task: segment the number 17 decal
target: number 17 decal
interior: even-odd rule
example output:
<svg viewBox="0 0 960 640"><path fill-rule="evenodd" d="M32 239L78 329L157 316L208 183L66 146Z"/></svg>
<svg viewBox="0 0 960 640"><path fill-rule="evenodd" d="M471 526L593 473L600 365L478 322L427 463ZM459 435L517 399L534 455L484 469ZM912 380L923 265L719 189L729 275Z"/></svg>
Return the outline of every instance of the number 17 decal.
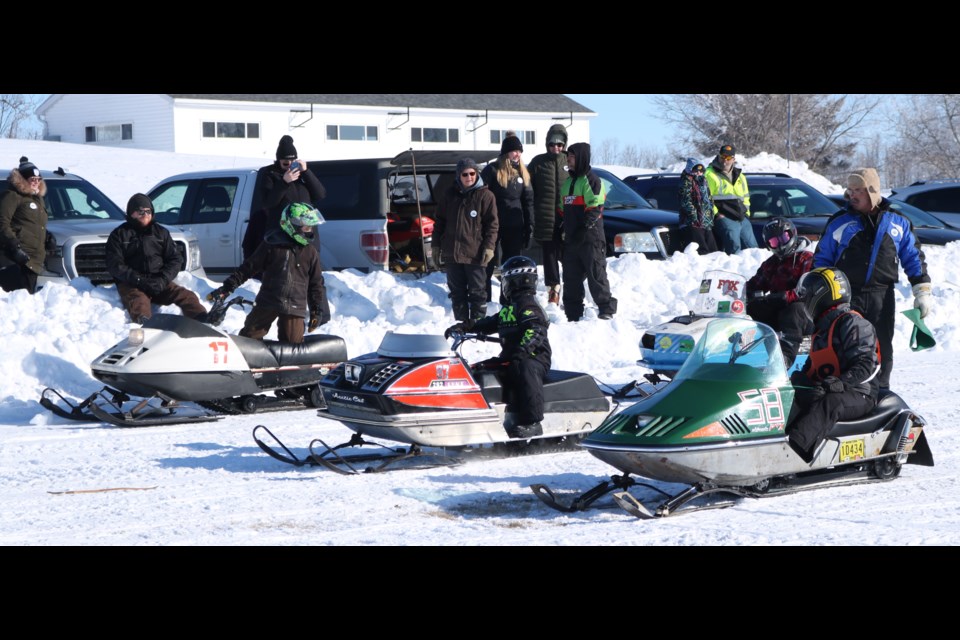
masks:
<svg viewBox="0 0 960 640"><path fill-rule="evenodd" d="M223 362L225 365L228 361L228 352L229 341L216 341L209 343L209 346L213 351L213 360L214 364L219 363L219 351L222 346L223 358Z"/></svg>

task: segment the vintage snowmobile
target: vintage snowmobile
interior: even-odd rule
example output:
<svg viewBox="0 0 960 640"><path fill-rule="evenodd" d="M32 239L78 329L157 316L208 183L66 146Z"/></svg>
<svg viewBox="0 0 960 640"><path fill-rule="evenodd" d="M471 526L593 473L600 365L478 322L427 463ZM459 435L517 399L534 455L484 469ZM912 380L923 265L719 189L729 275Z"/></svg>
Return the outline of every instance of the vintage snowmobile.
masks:
<svg viewBox="0 0 960 640"><path fill-rule="evenodd" d="M570 501L561 502L555 492L542 484L531 485L533 492L549 506L568 513L584 509L609 491L618 505L639 518L662 517L697 509L727 507L740 497L762 497L827 486L896 479L903 464L933 465L933 458L923 428L926 422L892 391L882 394L874 411L858 420L837 423L809 464L790 448L784 432L794 398L794 390L786 373L776 333L767 325L742 318L713 318L674 379L659 392L608 418L579 445L622 472ZM650 508L627 490L634 485L646 487L668 499ZM650 483L637 482L631 475L659 482L690 485L675 496Z"/></svg>
<svg viewBox="0 0 960 640"><path fill-rule="evenodd" d="M42 392L40 404L59 416L78 421L105 422L120 426L148 426L216 420L228 414L324 406L316 382L348 357L343 338L329 335L306 336L303 344L256 340L229 334L217 328L230 306L253 304L239 296L211 307L206 323L175 314L156 314L144 324L132 327L127 337L90 362L93 376L107 385L76 405L51 387Z"/></svg>
<svg viewBox="0 0 960 640"><path fill-rule="evenodd" d="M510 439L504 428L514 424L515 416L506 410L512 390L502 385L494 359L471 365L460 355L461 346L469 340L499 342L499 338L470 333L454 333L452 347L443 336L387 333L376 351L344 362L319 382L326 406L317 411L320 417L338 421L356 433L349 441L332 447L317 438L309 444L309 455L301 460L262 424L254 428L253 435L258 445L271 456L296 466L320 465L344 474L358 473L360 462L378 462L363 468L363 472L381 471L400 466L432 466L461 463L466 457L490 455L497 456L577 449L577 444L615 410L656 391L654 384L632 382L614 390L605 384L603 389L589 374L551 370L544 384L545 408L541 435L530 439ZM395 447L368 441L364 437L377 438L408 446ZM257 435L262 432L284 450L280 452ZM364 444L378 447L372 454L361 453Z"/></svg>
<svg viewBox="0 0 960 640"><path fill-rule="evenodd" d="M654 375L672 378L682 366L710 322L717 317L746 317L746 279L739 274L720 270L704 272L697 297L689 314L672 318L668 321L646 330L641 338L640 347L641 357L636 363L652 370ZM808 356L810 341L806 337L789 372L800 369Z"/></svg>

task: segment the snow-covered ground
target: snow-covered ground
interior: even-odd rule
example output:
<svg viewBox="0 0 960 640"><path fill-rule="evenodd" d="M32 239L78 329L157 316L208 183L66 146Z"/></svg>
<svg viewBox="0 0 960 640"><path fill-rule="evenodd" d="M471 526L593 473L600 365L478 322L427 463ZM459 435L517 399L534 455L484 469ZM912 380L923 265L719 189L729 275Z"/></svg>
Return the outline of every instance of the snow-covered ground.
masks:
<svg viewBox="0 0 960 640"><path fill-rule="evenodd" d="M268 457L253 443L252 428L263 423L301 456L315 437L330 443L348 439L351 431L308 410L233 417L210 423L131 429L62 420L41 408L37 401L46 386L78 399L102 387L89 373L89 361L125 336L128 325L115 290L79 280L67 285L49 285L35 295L0 292L0 358L6 371L0 385L0 545L582 545L960 545L959 412L955 399L960 387L960 243L925 249L936 306L927 320L939 344L931 350L914 353L908 349L909 324L898 315L892 387L928 422L927 432L936 467L907 466L894 482L810 491L789 496L744 501L731 508L654 521L639 521L616 507L565 515L541 504L528 487L541 482L561 491L586 490L617 471L583 451L468 463L460 466L345 477L315 468L295 468ZM769 254L756 248L737 256L678 254L663 262L635 255L609 260L608 273L620 310L611 322L597 320L594 306L580 323L567 323L560 309L548 305L555 368L588 372L603 383L627 383L648 371L636 364L643 329L689 309L704 270L721 269L751 275ZM453 322L442 274L417 279L344 271L325 274L334 319L319 331L343 336L351 356L374 351L386 331L439 334ZM176 172L223 166L256 166L259 162L0 139L0 155L11 169L24 154L43 169L61 166L86 177L123 206L129 196ZM740 159L747 169L787 171L826 191L836 189L770 155ZM181 274L178 282L204 295L218 284ZM913 307L909 285L904 277L897 287L897 309ZM222 326L234 334L242 326L243 312L231 309ZM482 358L494 348L486 345L465 348L467 359ZM253 298L259 285L253 281L240 289Z"/></svg>

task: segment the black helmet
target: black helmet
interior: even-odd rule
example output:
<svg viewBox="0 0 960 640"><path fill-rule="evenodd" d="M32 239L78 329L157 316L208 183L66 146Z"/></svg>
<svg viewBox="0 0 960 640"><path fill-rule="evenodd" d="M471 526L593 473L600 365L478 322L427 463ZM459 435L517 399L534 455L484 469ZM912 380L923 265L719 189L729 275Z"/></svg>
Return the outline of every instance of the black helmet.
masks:
<svg viewBox="0 0 960 640"><path fill-rule="evenodd" d="M762 234L765 246L781 258L791 254L797 249L799 243L799 239L795 225L787 218L780 217L772 220L763 227Z"/></svg>
<svg viewBox="0 0 960 640"><path fill-rule="evenodd" d="M502 284L500 289L505 299L509 299L514 295L524 291L535 292L538 280L537 265L532 259L524 256L515 256L508 259L501 267Z"/></svg>
<svg viewBox="0 0 960 640"><path fill-rule="evenodd" d="M821 267L812 270L803 275L800 279L795 290L799 300L803 302L806 312L812 320L816 320L827 310L839 304L849 303L851 298L851 288L847 276L840 270L830 267Z"/></svg>

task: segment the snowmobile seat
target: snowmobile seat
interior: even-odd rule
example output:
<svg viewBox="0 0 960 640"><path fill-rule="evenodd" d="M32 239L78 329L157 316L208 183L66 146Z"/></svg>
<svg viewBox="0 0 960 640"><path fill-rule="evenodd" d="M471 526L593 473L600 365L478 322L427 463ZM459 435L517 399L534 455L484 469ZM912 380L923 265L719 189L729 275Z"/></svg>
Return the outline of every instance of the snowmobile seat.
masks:
<svg viewBox="0 0 960 640"><path fill-rule="evenodd" d="M324 335L308 336L302 344L293 344L276 341L264 341L238 336L232 336L233 341L237 344L245 360L252 369L269 368L326 363L339 363L348 359L345 341L338 336Z"/></svg>
<svg viewBox="0 0 960 640"><path fill-rule="evenodd" d="M888 423L892 423L893 418L903 411L910 411L908 405L896 394L888 390L883 390L880 394L878 403L872 411L860 418L852 420L839 422L827 433L828 437L843 437L873 432Z"/></svg>
<svg viewBox="0 0 960 640"><path fill-rule="evenodd" d="M301 345L275 341L265 341L266 346L274 355L280 367L326 363L339 363L348 359L345 341L341 337L329 335L307 335Z"/></svg>
<svg viewBox="0 0 960 640"><path fill-rule="evenodd" d="M610 406L608 401L592 377L585 373L549 370L544 383L544 412L555 412L608 411ZM511 389L503 386L500 374L491 370L475 370L475 376L487 402L511 404L513 393Z"/></svg>

